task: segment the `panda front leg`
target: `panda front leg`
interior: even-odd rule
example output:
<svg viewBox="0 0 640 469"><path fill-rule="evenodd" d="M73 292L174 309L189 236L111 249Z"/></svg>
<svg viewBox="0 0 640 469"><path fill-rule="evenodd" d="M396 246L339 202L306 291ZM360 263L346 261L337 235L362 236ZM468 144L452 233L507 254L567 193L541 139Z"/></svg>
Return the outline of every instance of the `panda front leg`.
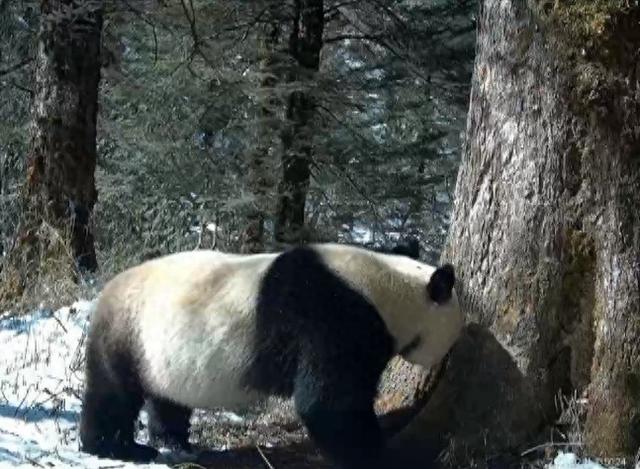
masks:
<svg viewBox="0 0 640 469"><path fill-rule="evenodd" d="M374 411L333 411L327 406L317 405L312 408L298 412L305 425L311 438L322 452L341 469L378 469L387 468L383 460L382 443Z"/></svg>
<svg viewBox="0 0 640 469"><path fill-rule="evenodd" d="M297 377L294 392L294 398L297 413L307 429L310 437L322 452L341 469L379 469L386 468L384 457L383 438L373 406L373 398L363 398L340 393L338 389L333 388L329 396L326 391L315 378L308 376L304 378Z"/></svg>
<svg viewBox="0 0 640 469"><path fill-rule="evenodd" d="M165 447L174 450L181 450L189 452L193 449L188 441L189 437L190 419L192 413L192 409L177 404L169 400L157 397L148 398L147 409L149 421L149 440L152 445L156 447Z"/></svg>

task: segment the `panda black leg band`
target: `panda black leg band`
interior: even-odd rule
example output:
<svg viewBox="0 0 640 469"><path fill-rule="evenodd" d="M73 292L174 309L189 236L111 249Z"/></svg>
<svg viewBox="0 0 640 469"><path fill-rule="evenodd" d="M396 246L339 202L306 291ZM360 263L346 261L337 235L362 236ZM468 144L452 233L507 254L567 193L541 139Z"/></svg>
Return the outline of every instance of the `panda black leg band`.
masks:
<svg viewBox="0 0 640 469"><path fill-rule="evenodd" d="M149 420L149 435L150 443L157 447L165 447L174 450L178 450L191 451L191 446L188 441L189 437L190 419L192 410L188 408L174 403L168 400L154 397L149 399L147 405L147 409Z"/></svg>

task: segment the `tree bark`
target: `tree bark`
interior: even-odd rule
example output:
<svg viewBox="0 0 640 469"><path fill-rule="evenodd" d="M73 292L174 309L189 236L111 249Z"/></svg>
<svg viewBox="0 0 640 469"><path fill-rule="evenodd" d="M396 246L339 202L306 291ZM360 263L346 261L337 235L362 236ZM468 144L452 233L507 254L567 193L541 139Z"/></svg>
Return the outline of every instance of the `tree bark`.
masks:
<svg viewBox="0 0 640 469"><path fill-rule="evenodd" d="M465 147L458 177L452 227L444 257L453 262L460 278L457 289L469 321L474 323L452 352L447 371L436 395L406 435L451 433L450 450L465 459L501 449L519 447L559 415L553 398L575 392L587 396L586 441L593 455L633 456L640 443L640 113L640 8L637 2L539 2L535 0L483 0L479 17L478 42Z"/></svg>
<svg viewBox="0 0 640 469"><path fill-rule="evenodd" d="M55 236L71 251L64 254L75 270L95 270L97 265L90 219L96 199L94 173L96 162L96 122L98 101L103 3L98 0L42 0L40 4L41 12L41 23L37 53L31 141L24 198L24 219L19 242L11 255L15 270L30 269L22 262L45 262L55 249L51 246L56 243L43 227L53 228L60 236Z"/></svg>
<svg viewBox="0 0 640 469"><path fill-rule="evenodd" d="M311 121L313 115L315 104L310 85L320 65L320 53L323 43L324 15L323 0L295 0L293 11L294 22L289 41L289 53L296 63L287 81L296 83L301 88L291 92L287 98L286 121L281 137L283 145L282 174L279 187L276 220L276 241L288 243L299 243L302 239L302 230L304 226L304 213L311 172L312 147L311 143L313 136Z"/></svg>
<svg viewBox="0 0 640 469"><path fill-rule="evenodd" d="M72 252L79 268L94 271L97 265L90 219L97 195L95 187L96 141L96 126L101 57L101 41L103 6L100 0L43 0L41 4L42 28L39 42L33 129L30 160L28 168L28 181L34 207L47 214L54 226L71 226L71 242Z"/></svg>

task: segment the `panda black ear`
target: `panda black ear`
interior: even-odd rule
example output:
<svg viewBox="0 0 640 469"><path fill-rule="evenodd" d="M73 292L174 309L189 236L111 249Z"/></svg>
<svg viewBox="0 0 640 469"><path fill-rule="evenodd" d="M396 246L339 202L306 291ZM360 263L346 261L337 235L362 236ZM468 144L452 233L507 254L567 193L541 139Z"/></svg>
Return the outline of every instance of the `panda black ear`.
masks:
<svg viewBox="0 0 640 469"><path fill-rule="evenodd" d="M455 283L455 272L453 266L450 264L446 264L436 269L436 270L431 277L427 286L427 291L431 300L437 303L443 303L447 301L451 298L452 290Z"/></svg>
<svg viewBox="0 0 640 469"><path fill-rule="evenodd" d="M391 251L393 254L397 254L406 256L411 258L415 260L419 260L420 251L420 247L419 242L416 238L411 238L404 244L400 244L392 248Z"/></svg>

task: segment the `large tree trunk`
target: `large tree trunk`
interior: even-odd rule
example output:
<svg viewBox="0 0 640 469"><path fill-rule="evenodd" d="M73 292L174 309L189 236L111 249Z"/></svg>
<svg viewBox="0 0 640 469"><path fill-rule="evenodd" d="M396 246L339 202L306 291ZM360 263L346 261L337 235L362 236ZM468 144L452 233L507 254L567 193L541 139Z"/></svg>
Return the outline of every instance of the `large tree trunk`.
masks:
<svg viewBox="0 0 640 469"><path fill-rule="evenodd" d="M41 0L41 26L36 61L35 90L31 142L24 205L24 219L19 242L11 255L12 268L19 272L26 272L35 267L31 263L48 262L51 255L67 256L65 262L80 270L95 270L97 266L90 220L96 197L94 174L96 159L96 123L100 74L100 53L103 5L100 0ZM65 244L64 253L53 245ZM24 289L26 279L22 278L18 286ZM54 228L55 236L46 228Z"/></svg>
<svg viewBox="0 0 640 469"><path fill-rule="evenodd" d="M278 198L276 218L276 241L288 243L296 243L301 242L306 198L311 174L310 169L312 154L313 129L311 124L315 103L310 86L319 67L324 25L324 15L323 0L294 0L293 25L289 41L289 52L295 63L287 81L296 83L296 87L302 88L292 91L288 96L285 127L282 132L283 153L282 162L282 174L278 192Z"/></svg>
<svg viewBox="0 0 640 469"><path fill-rule="evenodd" d="M553 399L559 394L582 393L588 398L586 428L588 448L594 453L607 456L634 455L640 443L640 13L638 2L545 2L518 0L483 0L479 19L478 49L472 87L466 146L458 178L450 242L444 255L456 265L460 280L457 287L469 320L474 323L453 351L446 374L435 396L405 436L454 434L448 442L467 457L520 445L559 415Z"/></svg>

